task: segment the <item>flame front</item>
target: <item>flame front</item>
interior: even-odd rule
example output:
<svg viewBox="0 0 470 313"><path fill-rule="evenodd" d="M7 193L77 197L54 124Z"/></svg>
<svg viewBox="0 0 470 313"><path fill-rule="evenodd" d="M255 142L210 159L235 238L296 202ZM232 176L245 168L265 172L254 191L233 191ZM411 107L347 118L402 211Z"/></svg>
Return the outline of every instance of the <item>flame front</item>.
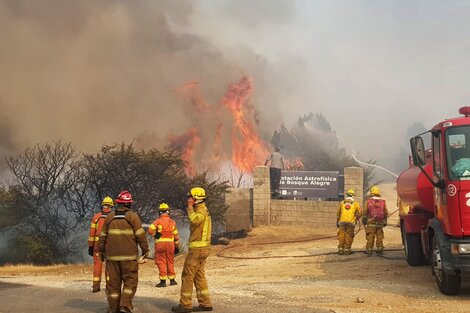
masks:
<svg viewBox="0 0 470 313"><path fill-rule="evenodd" d="M200 89L199 83L195 81L190 81L182 86L182 87L174 89L177 91L177 92L185 96L190 100L191 104L195 107L198 112L202 112L206 111L210 109L210 107L209 103L205 100L203 95Z"/></svg>
<svg viewBox="0 0 470 313"><path fill-rule="evenodd" d="M197 168L194 164L194 156L196 147L200 144L201 140L196 127L192 127L184 134L179 136L171 134L168 135L167 139L169 143L168 148L182 154L182 159L187 163L185 170L187 175L194 176L196 172Z"/></svg>
<svg viewBox="0 0 470 313"><path fill-rule="evenodd" d="M232 162L242 171L251 173L256 165L262 164L263 160L269 152L265 145L260 138L254 123L254 109L250 102L253 91L251 80L245 76L240 79L238 83L230 84L226 93L222 100L222 104L231 112L235 123L232 133Z"/></svg>
<svg viewBox="0 0 470 313"><path fill-rule="evenodd" d="M211 106L205 99L197 82L191 81L174 90L187 97L191 104L191 114L198 122L182 136L168 135L169 147L182 154L183 160L187 162L187 174L193 175L203 167L215 170L219 169L223 163L230 160L236 168L243 172L251 173L256 165L262 165L269 152L267 146L259 137L255 117L256 111L250 102L253 92L253 87L250 78L244 76L236 83L230 84L218 106ZM201 141L200 134L204 137L204 147L199 146ZM223 121L227 122L233 120L229 125L225 125ZM221 121L216 124L212 121Z"/></svg>

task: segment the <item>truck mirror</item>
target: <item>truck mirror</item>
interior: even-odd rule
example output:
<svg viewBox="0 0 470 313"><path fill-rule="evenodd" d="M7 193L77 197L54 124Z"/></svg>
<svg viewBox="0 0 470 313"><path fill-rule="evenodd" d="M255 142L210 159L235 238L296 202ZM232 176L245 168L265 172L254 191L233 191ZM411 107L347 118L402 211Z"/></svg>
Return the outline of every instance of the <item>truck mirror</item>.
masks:
<svg viewBox="0 0 470 313"><path fill-rule="evenodd" d="M413 137L410 139L411 151L413 160L413 164L418 166L421 165L425 165L426 163L424 142L421 136L415 136L417 137Z"/></svg>

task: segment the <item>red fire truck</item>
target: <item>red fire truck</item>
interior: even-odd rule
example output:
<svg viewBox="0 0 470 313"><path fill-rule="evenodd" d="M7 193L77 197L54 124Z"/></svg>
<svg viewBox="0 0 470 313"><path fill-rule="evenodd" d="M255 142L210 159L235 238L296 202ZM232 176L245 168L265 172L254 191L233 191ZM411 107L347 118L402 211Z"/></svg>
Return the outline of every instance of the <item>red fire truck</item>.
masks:
<svg viewBox="0 0 470 313"><path fill-rule="evenodd" d="M403 171L397 180L398 203L410 209L402 213L400 220L403 242L408 263L413 266L430 264L438 286L441 292L446 295L455 295L460 291L462 273L470 270L470 106L459 108L459 113L464 116L443 121L434 126L430 131L416 136L410 139L412 156L409 168ZM429 143L429 149L425 144L426 135L430 138Z"/></svg>

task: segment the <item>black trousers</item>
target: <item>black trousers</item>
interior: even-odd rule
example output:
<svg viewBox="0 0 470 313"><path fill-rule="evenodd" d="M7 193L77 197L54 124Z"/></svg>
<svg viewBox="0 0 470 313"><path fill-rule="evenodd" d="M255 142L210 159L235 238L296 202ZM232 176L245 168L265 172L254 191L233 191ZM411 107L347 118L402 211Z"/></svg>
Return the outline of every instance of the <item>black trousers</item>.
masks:
<svg viewBox="0 0 470 313"><path fill-rule="evenodd" d="M279 189L281 174L281 169L277 168L274 168L270 167L270 180L271 192L276 191L280 190Z"/></svg>

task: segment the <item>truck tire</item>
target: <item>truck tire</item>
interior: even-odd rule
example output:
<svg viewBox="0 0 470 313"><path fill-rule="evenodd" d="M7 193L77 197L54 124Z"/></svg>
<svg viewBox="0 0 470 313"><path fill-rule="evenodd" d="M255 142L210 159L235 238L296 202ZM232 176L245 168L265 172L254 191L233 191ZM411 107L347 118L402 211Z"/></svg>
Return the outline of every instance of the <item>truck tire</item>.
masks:
<svg viewBox="0 0 470 313"><path fill-rule="evenodd" d="M433 240L433 245L432 243L433 248L432 265L432 272L436 279L436 282L442 294L447 295L456 295L459 293L461 285L461 277L459 273L454 273L450 274L445 272L443 269L441 254L438 246L436 242L438 240Z"/></svg>
<svg viewBox="0 0 470 313"><path fill-rule="evenodd" d="M412 233L408 233L404 232L404 243L405 249L406 259L409 265L413 266L417 266L425 264L425 260L424 256L422 252L422 246L421 241L420 234Z"/></svg>
<svg viewBox="0 0 470 313"><path fill-rule="evenodd" d="M400 224L401 240L404 247L405 245L405 235L404 226L404 222L401 218L400 220Z"/></svg>

